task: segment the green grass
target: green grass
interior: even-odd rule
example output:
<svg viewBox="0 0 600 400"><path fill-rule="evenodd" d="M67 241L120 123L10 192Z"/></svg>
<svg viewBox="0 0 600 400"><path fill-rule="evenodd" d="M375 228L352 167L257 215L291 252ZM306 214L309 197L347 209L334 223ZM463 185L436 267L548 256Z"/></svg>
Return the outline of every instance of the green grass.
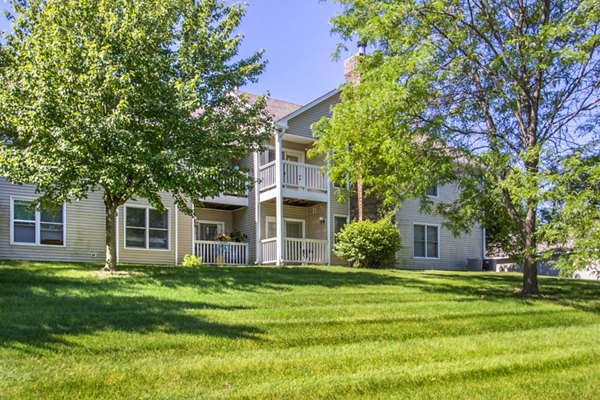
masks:
<svg viewBox="0 0 600 400"><path fill-rule="evenodd" d="M500 274L354 270L345 268L204 267L196 269L128 266L129 276L104 278L95 273L99 265L0 262L0 398L39 399L129 398L133 399L234 398L404 398L591 399L599 397L600 367L600 283L542 278L543 299L519 298L520 275Z"/></svg>

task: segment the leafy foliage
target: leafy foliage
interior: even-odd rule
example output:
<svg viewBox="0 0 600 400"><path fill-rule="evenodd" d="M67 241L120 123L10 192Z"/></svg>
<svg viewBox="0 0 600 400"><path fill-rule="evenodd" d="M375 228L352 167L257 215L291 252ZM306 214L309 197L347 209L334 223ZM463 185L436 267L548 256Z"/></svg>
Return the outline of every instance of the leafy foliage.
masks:
<svg viewBox="0 0 600 400"><path fill-rule="evenodd" d="M202 259L194 255L186 254L183 259L181 265L184 267L201 267L202 265Z"/></svg>
<svg viewBox="0 0 600 400"><path fill-rule="evenodd" d="M389 218L385 218L378 221L355 221L347 225L337 234L334 249L336 255L349 261L353 267L362 268L380 268L386 266L394 257L396 253L400 248L401 240L399 232Z"/></svg>
<svg viewBox="0 0 600 400"><path fill-rule="evenodd" d="M171 193L183 211L191 212L189 201L217 195L223 192L236 193L246 188L236 182L250 183L245 171L231 168L229 163L262 147L270 132L271 124L264 112L264 98L251 104L233 89L256 79L265 66L260 52L245 58L236 57L242 37L235 34L245 10L239 5L225 6L223 1L95 0L36 0L32 1L13 1L13 32L6 35L0 54L0 130L4 137L0 144L0 174L17 183L34 183L41 194L40 203L57 204L83 198L91 191L103 190L108 225L112 224L116 207L133 198L147 198L156 209L164 209L159 192Z"/></svg>
<svg viewBox="0 0 600 400"><path fill-rule="evenodd" d="M562 168L551 176L552 188L549 192L549 197L553 203L552 212L548 217L549 221L540 230L540 238L550 246L546 252L548 257L559 255L558 265L564 272L570 272L590 266L600 266L600 156L585 157L578 153L565 159L562 164Z"/></svg>
<svg viewBox="0 0 600 400"><path fill-rule="evenodd" d="M598 138L597 110L600 105L600 88L597 84L600 73L600 9L596 0L466 1L429 0L423 1L381 1L337 0L345 9L333 19L334 30L347 40L357 38L373 48L372 54L361 56L358 65L359 84L344 85L341 103L334 109L332 118L314 125L319 139L317 153L329 155L330 175L336 180L363 178L366 185L389 205L398 207L408 198L421 197L423 210L446 216L447 226L455 232L467 230L475 222L492 223L508 253L524 261L524 293L537 293L538 217L551 183L549 178L557 160ZM456 202L434 206L423 193L435 181L443 184L455 182L460 186L460 195Z"/></svg>

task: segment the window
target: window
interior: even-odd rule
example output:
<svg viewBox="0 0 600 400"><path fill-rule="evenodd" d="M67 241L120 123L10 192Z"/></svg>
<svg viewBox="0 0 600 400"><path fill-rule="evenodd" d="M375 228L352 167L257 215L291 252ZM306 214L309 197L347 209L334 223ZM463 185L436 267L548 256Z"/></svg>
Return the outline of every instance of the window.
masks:
<svg viewBox="0 0 600 400"><path fill-rule="evenodd" d="M426 195L430 197L438 197L438 185L436 185L429 187L426 191Z"/></svg>
<svg viewBox="0 0 600 400"><path fill-rule="evenodd" d="M284 237L289 238L305 238L305 220L299 219L292 219L284 218ZM277 226L276 217L266 216L266 238L268 239L276 237L277 233Z"/></svg>
<svg viewBox="0 0 600 400"><path fill-rule="evenodd" d="M11 199L11 216L12 238L10 242L20 244L42 245L59 246L64 246L65 242L65 223L64 219L65 211L65 206L60 207L54 214L46 210L37 211L28 207L32 204L32 200L15 199Z"/></svg>
<svg viewBox="0 0 600 400"><path fill-rule="evenodd" d="M334 216L334 242L337 235L348 222L348 218L345 216Z"/></svg>
<svg viewBox="0 0 600 400"><path fill-rule="evenodd" d="M126 207L125 228L125 245L127 248L150 249L157 249L168 250L169 246L169 216L168 211L164 212L160 212L149 207Z"/></svg>
<svg viewBox="0 0 600 400"><path fill-rule="evenodd" d="M421 258L439 258L439 227L435 225L420 225L414 224L414 257Z"/></svg>
<svg viewBox="0 0 600 400"><path fill-rule="evenodd" d="M198 221L196 225L196 240L211 241L215 240L215 236L220 233L224 233L224 223L222 222L202 221Z"/></svg>

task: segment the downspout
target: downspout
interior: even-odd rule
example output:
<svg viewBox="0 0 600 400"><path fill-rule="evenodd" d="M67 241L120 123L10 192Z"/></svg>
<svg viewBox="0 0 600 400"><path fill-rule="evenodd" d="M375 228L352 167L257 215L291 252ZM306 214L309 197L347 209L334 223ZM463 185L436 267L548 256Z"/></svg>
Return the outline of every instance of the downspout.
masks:
<svg viewBox="0 0 600 400"><path fill-rule="evenodd" d="M115 221L116 225L116 252L116 262L118 266L120 258L120 253L119 249L120 245L120 238L119 233L120 229L119 224L119 206L117 209Z"/></svg>
<svg viewBox="0 0 600 400"><path fill-rule="evenodd" d="M179 205L175 204L175 266L179 265L178 264L178 206Z"/></svg>

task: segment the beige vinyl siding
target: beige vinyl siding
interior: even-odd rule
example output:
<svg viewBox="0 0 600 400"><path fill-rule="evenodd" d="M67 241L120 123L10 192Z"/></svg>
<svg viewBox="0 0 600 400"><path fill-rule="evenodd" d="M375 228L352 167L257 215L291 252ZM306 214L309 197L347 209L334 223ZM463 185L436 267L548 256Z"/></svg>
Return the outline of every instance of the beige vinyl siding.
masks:
<svg viewBox="0 0 600 400"><path fill-rule="evenodd" d="M248 194L248 207L236 210L234 213L234 222L241 232L247 235L249 264L256 264L256 233L255 208L256 204L255 197L255 185L252 185L251 189ZM241 160L241 166L249 171L250 176L256 179L254 176L254 153Z"/></svg>
<svg viewBox="0 0 600 400"><path fill-rule="evenodd" d="M474 226L470 233L464 234L458 237L454 237L449 230L442 226L444 219L438 216L419 213L419 200L414 199L405 202L396 215L396 223L401 235L402 246L397 255L398 266L401 268L420 269L465 270L468 257L482 259L483 233L480 226ZM429 258L413 258L414 224L439 225L439 259ZM458 194L458 189L455 185L439 186L439 199L432 199L436 201L450 201L456 198Z"/></svg>
<svg viewBox="0 0 600 400"><path fill-rule="evenodd" d="M254 264L256 260L255 243L256 234L255 236L256 227L254 221L254 207L243 207L232 212L233 223L234 229L239 231L243 234L247 236L246 242L248 243L248 249L249 255L248 264ZM252 205L255 203L252 197Z"/></svg>
<svg viewBox="0 0 600 400"><path fill-rule="evenodd" d="M189 254L193 254L193 239L192 232L193 220L192 216L183 213L179 210L178 217L178 245L179 250L177 256L178 257L177 264L179 265L182 261L185 255Z"/></svg>
<svg viewBox="0 0 600 400"><path fill-rule="evenodd" d="M206 208L196 208L195 211L196 222L202 221L206 221L223 222L225 231L224 233L228 234L234 230L233 219L232 211Z"/></svg>
<svg viewBox="0 0 600 400"><path fill-rule="evenodd" d="M16 199L34 199L38 197L34 185L16 185L9 183L5 178L0 178L0 259L88 262L103 262L105 253L104 207L102 201L102 194L97 192L89 194L88 199L73 202L66 205L65 222L66 237L65 246L41 246L26 244L10 244L10 202L11 196Z"/></svg>
<svg viewBox="0 0 600 400"><path fill-rule="evenodd" d="M339 102L339 94L336 94L311 107L311 108L292 118L288 122L288 133L291 134L308 138L312 138L314 137L310 126L315 122L319 121L324 116L330 116L332 107Z"/></svg>
<svg viewBox="0 0 600 400"><path fill-rule="evenodd" d="M348 218L349 209L349 205L347 201L341 202L339 200L339 196L336 192L337 190L331 186L330 193L330 203L331 215L329 221L331 225L331 236L330 241L331 247L330 252L331 250L330 263L333 265L348 265L347 261L335 255L333 251L334 239L334 216L345 216Z"/></svg>

